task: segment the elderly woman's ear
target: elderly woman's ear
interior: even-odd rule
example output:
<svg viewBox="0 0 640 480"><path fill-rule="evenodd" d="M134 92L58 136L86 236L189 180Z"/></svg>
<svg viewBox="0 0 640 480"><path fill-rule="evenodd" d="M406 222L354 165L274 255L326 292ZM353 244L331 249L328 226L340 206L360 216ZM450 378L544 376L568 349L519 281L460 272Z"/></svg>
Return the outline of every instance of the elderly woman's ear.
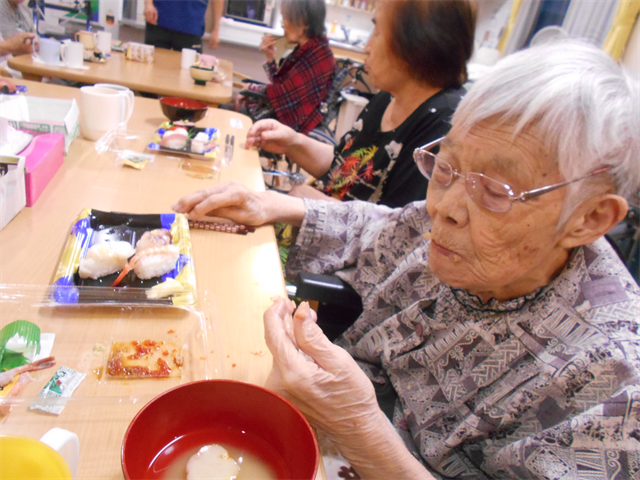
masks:
<svg viewBox="0 0 640 480"><path fill-rule="evenodd" d="M564 227L560 245L568 249L591 243L603 236L623 220L627 214L628 204L624 198L614 194L602 194L590 198L582 202L569 217Z"/></svg>

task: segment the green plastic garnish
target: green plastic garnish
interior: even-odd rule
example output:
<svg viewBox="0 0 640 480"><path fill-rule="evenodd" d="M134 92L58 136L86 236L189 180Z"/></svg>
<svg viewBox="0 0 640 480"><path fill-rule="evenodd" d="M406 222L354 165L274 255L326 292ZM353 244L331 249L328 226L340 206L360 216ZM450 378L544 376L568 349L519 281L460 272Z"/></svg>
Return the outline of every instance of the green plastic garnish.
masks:
<svg viewBox="0 0 640 480"><path fill-rule="evenodd" d="M12 368L5 365L5 355L10 363L19 361L15 356L20 355L29 363L25 356L9 350L5 348L8 341L17 334L26 340L26 347L28 348L34 344L36 347L36 354L40 353L40 336L41 332L39 327L33 323L26 320L17 320L8 324L0 330L0 371Z"/></svg>

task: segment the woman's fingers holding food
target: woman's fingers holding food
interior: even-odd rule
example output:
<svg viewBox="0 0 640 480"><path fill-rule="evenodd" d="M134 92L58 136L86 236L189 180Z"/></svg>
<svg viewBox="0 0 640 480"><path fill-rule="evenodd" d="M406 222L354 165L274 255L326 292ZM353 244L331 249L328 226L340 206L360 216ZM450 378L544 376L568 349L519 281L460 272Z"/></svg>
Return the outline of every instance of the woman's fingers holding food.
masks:
<svg viewBox="0 0 640 480"><path fill-rule="evenodd" d="M312 310L307 302L302 302L296 311L293 320L293 324L294 332L297 344L302 351L309 356L317 363L319 367L328 372L334 372L339 370L344 367L345 361L352 360L348 353L345 350L331 342L316 323L317 319L316 313Z"/></svg>
<svg viewBox="0 0 640 480"><path fill-rule="evenodd" d="M296 362L306 361L300 354L290 334L287 330L287 317L290 317L292 310L287 302L281 298L276 298L273 305L266 310L263 317L265 332L265 340L267 345L273 356L275 365L284 373L288 372Z"/></svg>
<svg viewBox="0 0 640 480"><path fill-rule="evenodd" d="M245 147L248 149L254 146L261 148L262 136L265 131L276 129L279 122L271 119L264 119L266 120L261 120L255 123L248 132Z"/></svg>

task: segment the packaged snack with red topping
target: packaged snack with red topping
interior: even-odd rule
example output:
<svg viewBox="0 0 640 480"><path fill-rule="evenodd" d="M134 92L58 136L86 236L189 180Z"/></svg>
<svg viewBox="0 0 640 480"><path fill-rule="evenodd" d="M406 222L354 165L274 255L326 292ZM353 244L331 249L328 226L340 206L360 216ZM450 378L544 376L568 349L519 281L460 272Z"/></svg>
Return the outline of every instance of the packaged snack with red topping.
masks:
<svg viewBox="0 0 640 480"><path fill-rule="evenodd" d="M107 378L156 378L181 377L184 362L180 346L170 341L159 341L147 339L143 340L119 341L112 344L106 367Z"/></svg>

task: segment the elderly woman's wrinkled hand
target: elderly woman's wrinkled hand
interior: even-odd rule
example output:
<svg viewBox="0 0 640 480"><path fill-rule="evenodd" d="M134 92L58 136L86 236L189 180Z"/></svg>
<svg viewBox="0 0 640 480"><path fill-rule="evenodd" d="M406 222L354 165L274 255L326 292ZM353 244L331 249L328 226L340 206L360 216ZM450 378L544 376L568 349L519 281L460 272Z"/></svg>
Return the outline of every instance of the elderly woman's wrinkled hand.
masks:
<svg viewBox="0 0 640 480"><path fill-rule="evenodd" d="M200 190L185 196L171 207L175 212L187 214L188 218L195 220L208 216L212 216L226 218L240 224L258 226L268 222L266 215L267 210L264 198L258 193L236 183L226 183Z"/></svg>
<svg viewBox="0 0 640 480"><path fill-rule="evenodd" d="M247 135L246 148L248 149L254 146L272 153L281 154L286 154L288 149L296 143L298 134L291 128L282 124L276 120L270 119L265 119L257 122L252 126Z"/></svg>
<svg viewBox="0 0 640 480"><path fill-rule="evenodd" d="M304 301L295 312L293 303L278 297L274 303L264 314L265 340L273 356L273 367L266 385L296 405L315 426L323 430L338 445L352 443L352 435L360 436L379 421L380 413L372 383L347 351L329 341L315 322L317 316Z"/></svg>
<svg viewBox="0 0 640 480"><path fill-rule="evenodd" d="M265 34L262 39L259 48L265 55L269 63L275 60L275 45L276 37L268 34Z"/></svg>

